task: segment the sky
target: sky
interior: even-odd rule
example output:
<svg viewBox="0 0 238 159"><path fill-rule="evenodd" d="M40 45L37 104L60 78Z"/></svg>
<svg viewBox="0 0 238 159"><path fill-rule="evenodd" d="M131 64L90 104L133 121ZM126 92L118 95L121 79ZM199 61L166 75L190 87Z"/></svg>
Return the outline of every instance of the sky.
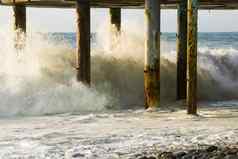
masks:
<svg viewBox="0 0 238 159"><path fill-rule="evenodd" d="M27 8L27 29L40 32L75 32L75 14L74 9L60 9L38 8ZM238 32L238 10L226 11L215 11L213 10L207 11L199 11L198 30L201 32ZM122 9L122 25L124 30L129 26L144 27L144 10L128 9ZM176 16L176 10L162 10L161 21L161 32L176 32L177 17ZM109 23L108 9L91 9L91 29L94 33L98 27L98 26ZM3 27L12 28L12 7L0 6L0 28Z"/></svg>

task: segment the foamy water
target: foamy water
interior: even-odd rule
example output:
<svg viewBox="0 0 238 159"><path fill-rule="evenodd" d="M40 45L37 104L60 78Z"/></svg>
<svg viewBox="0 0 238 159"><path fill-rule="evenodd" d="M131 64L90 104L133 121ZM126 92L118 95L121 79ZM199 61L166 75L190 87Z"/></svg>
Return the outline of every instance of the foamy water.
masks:
<svg viewBox="0 0 238 159"><path fill-rule="evenodd" d="M75 81L75 57L72 39L51 37L52 35L33 33L28 34L25 50L17 51L13 48L13 34L0 29L0 60L1 64L0 71L0 80L2 84L0 90L0 130L0 158L6 159L31 158L37 159L84 158L102 158L109 159L121 157L125 158L144 150L152 151L157 147L161 149L178 149L207 144L236 144L238 129L237 125L238 119L237 109L238 87L237 79L238 74L236 70L238 63L238 49L235 43L231 42L231 46L225 45L227 39L217 38L224 44L220 46L202 41L199 48L198 97L201 103L210 106L202 109L200 117L188 117L183 109L177 107L184 104L175 102L176 84L176 60L175 41L168 36L162 39L161 76L161 106L173 108L163 110L158 113L147 114L142 110L144 101L143 81L144 40L142 35L138 35L136 31L123 31L120 37L113 38L115 41L109 43L107 29L103 28L96 33L96 41L92 46L92 87L89 88ZM225 106L233 107L221 108Z"/></svg>
<svg viewBox="0 0 238 159"><path fill-rule="evenodd" d="M153 152L157 149L164 150L177 150L200 147L213 144L224 146L228 145L237 144L238 140L237 136L238 132L238 114L237 109L231 108L213 108L200 110L200 117L193 117L186 115L185 111L181 110L174 112L166 110L159 113L144 113L144 111L129 111L91 114L85 115L81 114L73 115L68 114L40 117L30 117L14 119L1 119L0 124L1 131L0 134L0 159L14 159L18 158L25 159L31 158L38 159L73 159L71 158L93 159L100 158L105 159L128 158L136 154L144 152Z"/></svg>

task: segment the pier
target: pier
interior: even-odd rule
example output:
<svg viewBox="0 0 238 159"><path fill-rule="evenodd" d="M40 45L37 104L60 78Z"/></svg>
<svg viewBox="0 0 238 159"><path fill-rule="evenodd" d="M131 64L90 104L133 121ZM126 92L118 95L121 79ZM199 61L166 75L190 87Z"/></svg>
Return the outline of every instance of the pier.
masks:
<svg viewBox="0 0 238 159"><path fill-rule="evenodd" d="M14 29L17 30L15 38L16 43L14 47L22 49L23 45L18 44L19 31L25 33L26 33L26 7L75 8L76 18L75 22L77 27L76 34L76 57L77 80L89 86L90 86L91 77L90 66L90 8L110 8L109 12L111 24L116 28L117 32L120 32L121 28L121 9L126 8L139 8L145 10L146 27L145 40L144 80L145 107L149 109L154 109L160 106L160 33L161 35L160 27L161 9L177 9L178 22L177 27L177 100L186 100L187 108L187 113L195 115L197 114L197 51L198 9L238 9L238 0L0 0L0 5L13 6L14 16Z"/></svg>

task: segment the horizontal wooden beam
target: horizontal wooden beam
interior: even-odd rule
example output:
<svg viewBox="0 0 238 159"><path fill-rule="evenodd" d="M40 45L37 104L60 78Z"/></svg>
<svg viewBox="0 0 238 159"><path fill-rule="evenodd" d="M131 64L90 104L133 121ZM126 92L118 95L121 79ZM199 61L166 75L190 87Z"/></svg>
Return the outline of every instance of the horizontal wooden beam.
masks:
<svg viewBox="0 0 238 159"><path fill-rule="evenodd" d="M28 6L39 7L54 7L58 8L63 7L68 8L75 7L76 1L77 0L0 0L0 4L4 5L8 5L23 4ZM115 7L116 8L144 8L144 1L146 0L90 0L90 3L91 7L111 8ZM199 9L238 9L238 1L236 0L200 0L199 3ZM160 0L161 4L161 8L166 9L173 9L177 8L177 4L182 0ZM84 0L78 0L79 2Z"/></svg>

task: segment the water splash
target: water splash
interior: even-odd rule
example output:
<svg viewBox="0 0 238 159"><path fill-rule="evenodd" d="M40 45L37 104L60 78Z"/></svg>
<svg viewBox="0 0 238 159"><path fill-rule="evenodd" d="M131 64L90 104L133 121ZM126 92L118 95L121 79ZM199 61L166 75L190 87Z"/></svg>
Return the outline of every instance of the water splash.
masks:
<svg viewBox="0 0 238 159"><path fill-rule="evenodd" d="M91 111L101 111L110 108L128 108L143 107L144 100L143 85L144 38L139 27L136 32L133 27L128 27L134 30L122 31L121 35L116 37L112 48L109 40L110 33L106 30L112 30L103 26L98 28L96 42L92 46L92 88L89 88L75 81L75 58L74 49L68 39L55 39L48 35L37 33L28 33L25 50L18 52L13 48L13 33L6 32L4 29L0 29L0 41L1 45L0 52L0 60L1 64L0 71L0 81L2 85L0 89L0 116L31 115L39 115L61 113ZM214 49L203 47L199 49L198 94L200 100L223 100L238 99L238 94L237 90L238 84L236 81L238 76L237 65L237 54L238 50L231 48L218 48ZM172 102L175 101L176 85L176 51L173 43L162 40L161 73L161 97L162 103Z"/></svg>

